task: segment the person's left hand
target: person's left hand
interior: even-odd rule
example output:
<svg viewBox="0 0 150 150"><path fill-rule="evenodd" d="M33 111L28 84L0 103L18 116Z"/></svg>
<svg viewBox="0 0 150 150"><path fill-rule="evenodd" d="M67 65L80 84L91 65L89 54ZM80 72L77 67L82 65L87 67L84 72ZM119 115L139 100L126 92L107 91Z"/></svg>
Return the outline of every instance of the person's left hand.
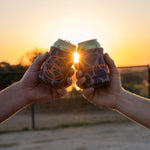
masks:
<svg viewBox="0 0 150 150"><path fill-rule="evenodd" d="M28 69L21 80L20 79L19 83L28 102L28 104L36 103L41 102L45 102L50 101L65 95L67 92L66 87L70 86L72 84L72 80L71 76L74 74L74 70L71 68L68 75L67 80L65 84L65 87L61 89L55 89L39 80L39 76L38 78L41 68L41 67L43 63L46 59L48 55L48 52L46 52L46 53L36 58L36 59L34 62Z"/></svg>

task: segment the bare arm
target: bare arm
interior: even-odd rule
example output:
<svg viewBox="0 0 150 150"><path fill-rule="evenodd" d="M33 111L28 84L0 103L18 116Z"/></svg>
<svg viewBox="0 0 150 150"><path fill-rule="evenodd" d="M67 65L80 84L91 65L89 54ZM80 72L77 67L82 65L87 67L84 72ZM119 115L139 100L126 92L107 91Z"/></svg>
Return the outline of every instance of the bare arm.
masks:
<svg viewBox="0 0 150 150"><path fill-rule="evenodd" d="M45 102L50 101L54 99L58 98L66 94L67 92L65 88L59 89L54 89L48 85L45 84L38 79L39 71L40 73L41 66L45 60L48 54L49 53L45 53L37 58L34 62L29 68L24 75L22 79L18 82L12 85L0 92L0 123L4 121L26 106L34 103ZM66 82L66 87L71 85L72 84L72 80L71 77L73 74L73 70L71 69Z"/></svg>
<svg viewBox="0 0 150 150"><path fill-rule="evenodd" d="M139 123L148 128L150 128L150 100L137 95L129 92L125 90L122 90L119 97L118 98L116 109L117 110L122 113L129 118Z"/></svg>
<svg viewBox="0 0 150 150"><path fill-rule="evenodd" d="M114 62L109 56L108 54L105 54L105 59L109 69L110 73L111 82L110 82L109 86L105 87L97 88L98 89L91 88L83 89L82 93L86 98L88 100L93 103L99 107L111 109L115 110L121 113L127 117L139 123L148 128L150 128L150 103L149 99L147 99L129 92L123 89L121 85L120 79L119 72ZM77 74L76 74L78 81L77 80L77 84L81 89L82 87L82 86L86 80L81 70L78 70Z"/></svg>
<svg viewBox="0 0 150 150"><path fill-rule="evenodd" d="M18 83L12 85L6 89L0 92L0 122L4 121L5 120L22 108L27 105L28 105L28 104L25 93L24 93L20 87L19 81Z"/></svg>

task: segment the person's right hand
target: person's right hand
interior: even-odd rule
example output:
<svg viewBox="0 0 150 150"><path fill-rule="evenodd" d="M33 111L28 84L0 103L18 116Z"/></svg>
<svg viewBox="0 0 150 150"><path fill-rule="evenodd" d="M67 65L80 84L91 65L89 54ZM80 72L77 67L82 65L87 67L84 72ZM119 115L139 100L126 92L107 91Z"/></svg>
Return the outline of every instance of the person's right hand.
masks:
<svg viewBox="0 0 150 150"><path fill-rule="evenodd" d="M39 79L39 74L41 70L41 67L44 62L46 59L48 55L48 52L46 52L46 53L37 57L33 63L28 69L21 80L17 83L20 85L20 89L24 92L21 93L24 93L27 103L30 104L36 103L45 102L51 101L57 98L59 98L65 95L67 92L66 88L70 86L71 86L72 82L72 77L74 73L74 70L71 68L70 68L67 79L66 78L65 86L62 88L58 89L52 88L49 84L45 84L44 82Z"/></svg>
<svg viewBox="0 0 150 150"><path fill-rule="evenodd" d="M107 53L103 55L108 66L110 74L110 80L111 80L109 85L104 87L96 88L95 89L91 87L92 88L83 89L83 85L86 81L86 79L82 71L81 70L80 71L77 63L76 68L78 70L76 74L77 80L77 86L84 90L82 92L82 93L85 97L88 100L92 103L98 106L99 107L106 108L115 109L117 104L117 100L119 96L121 93L122 89L120 79L119 72L114 62L109 56Z"/></svg>

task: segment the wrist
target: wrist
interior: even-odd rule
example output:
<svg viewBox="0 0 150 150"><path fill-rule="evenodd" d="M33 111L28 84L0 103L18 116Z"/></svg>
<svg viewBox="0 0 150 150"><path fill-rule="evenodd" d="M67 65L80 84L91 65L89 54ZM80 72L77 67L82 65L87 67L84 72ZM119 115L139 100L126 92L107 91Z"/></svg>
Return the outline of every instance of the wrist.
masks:
<svg viewBox="0 0 150 150"><path fill-rule="evenodd" d="M25 106L29 105L30 104L29 101L28 94L27 94L25 89L24 88L21 83L21 81L17 81L19 82L15 83L16 88L18 96L19 97L21 98L21 103Z"/></svg>
<svg viewBox="0 0 150 150"><path fill-rule="evenodd" d="M123 105L123 102L126 97L127 93L127 91L125 89L121 88L120 93L119 91L118 95L116 99L116 102L115 109L119 111L120 111L121 105Z"/></svg>

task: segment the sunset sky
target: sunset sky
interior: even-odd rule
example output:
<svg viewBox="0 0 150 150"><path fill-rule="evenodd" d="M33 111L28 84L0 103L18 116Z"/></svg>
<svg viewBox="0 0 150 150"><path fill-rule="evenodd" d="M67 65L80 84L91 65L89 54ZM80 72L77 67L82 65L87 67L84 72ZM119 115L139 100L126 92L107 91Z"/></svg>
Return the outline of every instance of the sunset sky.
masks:
<svg viewBox="0 0 150 150"><path fill-rule="evenodd" d="M108 52L115 61L118 66L135 65L145 65L150 64L150 0L52 0L0 0L0 61L6 61L12 63L18 63L21 57L27 52L31 50L35 47L47 49L59 38L66 40L70 40L74 44L86 40L97 38L106 52Z"/></svg>

